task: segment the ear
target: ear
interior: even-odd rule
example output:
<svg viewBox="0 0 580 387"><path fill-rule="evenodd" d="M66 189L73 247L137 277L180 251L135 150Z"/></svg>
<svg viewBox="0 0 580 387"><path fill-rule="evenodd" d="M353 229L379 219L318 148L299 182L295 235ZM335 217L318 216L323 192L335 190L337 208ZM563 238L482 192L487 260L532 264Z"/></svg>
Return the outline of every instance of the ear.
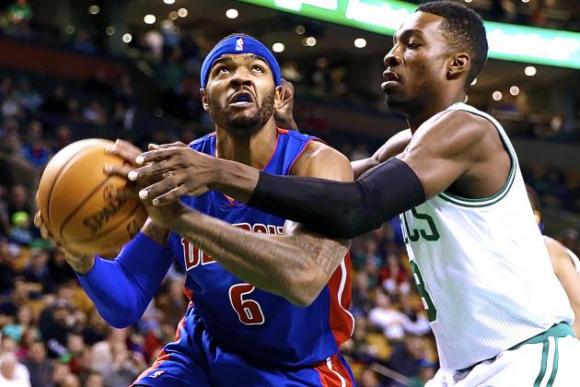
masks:
<svg viewBox="0 0 580 387"><path fill-rule="evenodd" d="M274 103L274 108L275 110L279 109L287 103L287 94L285 88L282 86L278 86L275 88Z"/></svg>
<svg viewBox="0 0 580 387"><path fill-rule="evenodd" d="M447 70L447 75L448 79L456 79L462 76L467 76L470 68L471 56L467 53L463 52L455 55L451 58Z"/></svg>
<svg viewBox="0 0 580 387"><path fill-rule="evenodd" d="M200 88L200 93L203 109L206 111L208 111L209 106L208 101L209 98L206 89L202 88Z"/></svg>

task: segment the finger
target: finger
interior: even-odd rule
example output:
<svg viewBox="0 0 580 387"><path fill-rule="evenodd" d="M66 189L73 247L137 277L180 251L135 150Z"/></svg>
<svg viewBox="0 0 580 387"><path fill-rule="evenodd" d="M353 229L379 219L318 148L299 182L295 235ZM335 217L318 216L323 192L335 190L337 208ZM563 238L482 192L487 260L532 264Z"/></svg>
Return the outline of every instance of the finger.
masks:
<svg viewBox="0 0 580 387"><path fill-rule="evenodd" d="M106 164L103 169L103 172L108 176L119 176L124 178L128 178L128 175L131 170L133 170L133 166L129 165L118 165Z"/></svg>
<svg viewBox="0 0 580 387"><path fill-rule="evenodd" d="M36 227L39 228L41 227L43 222L42 221L42 216L40 211L37 211L35 214L33 222Z"/></svg>
<svg viewBox="0 0 580 387"><path fill-rule="evenodd" d="M174 163L169 160L158 162L150 163L140 168L133 169L129 172L127 176L130 181L141 181L158 180L163 177L163 174L172 171L174 167Z"/></svg>
<svg viewBox="0 0 580 387"><path fill-rule="evenodd" d="M139 191L139 198L143 200L151 200L156 198L170 191L178 186L182 185L182 179L176 175L172 175L164 178L161 180Z"/></svg>
<svg viewBox="0 0 580 387"><path fill-rule="evenodd" d="M53 240L53 238L47 227L44 224L40 227L39 227L41 235L43 239L52 240Z"/></svg>
<svg viewBox="0 0 580 387"><path fill-rule="evenodd" d="M136 188L132 184L128 185L106 190L105 193L105 199L109 201L116 200L124 200L130 198L134 198L138 196Z"/></svg>
<svg viewBox="0 0 580 387"><path fill-rule="evenodd" d="M171 148L163 148L165 149L160 149L148 151L141 154L136 158L136 163L139 165L143 165L147 163L160 161L165 160L169 158L174 154L175 150Z"/></svg>
<svg viewBox="0 0 580 387"><path fill-rule="evenodd" d="M191 191L191 190L186 193L187 195L192 196L199 196L204 194L209 191L209 188L206 186L201 186Z"/></svg>
<svg viewBox="0 0 580 387"><path fill-rule="evenodd" d="M188 146L184 143L179 141L171 143L167 144L164 144L158 145L158 148L165 149L165 148L178 147L184 147ZM151 145L153 145L152 143Z"/></svg>
<svg viewBox="0 0 580 387"><path fill-rule="evenodd" d="M165 205L170 204L180 199L183 195L187 194L187 189L182 184L181 186L174 188L168 192L156 197L152 199L152 204L156 206L161 206Z"/></svg>
<svg viewBox="0 0 580 387"><path fill-rule="evenodd" d="M106 153L118 156L130 163L133 164L135 163L135 159L141 152L141 150L132 144L126 141L119 139L117 139L115 143L107 147L105 150Z"/></svg>

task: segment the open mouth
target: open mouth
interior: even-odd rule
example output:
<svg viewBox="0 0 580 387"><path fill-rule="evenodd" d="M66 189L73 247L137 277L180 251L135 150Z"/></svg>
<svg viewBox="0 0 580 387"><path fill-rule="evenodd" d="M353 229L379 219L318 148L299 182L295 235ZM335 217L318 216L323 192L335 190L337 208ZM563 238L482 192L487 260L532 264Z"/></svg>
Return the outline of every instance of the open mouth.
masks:
<svg viewBox="0 0 580 387"><path fill-rule="evenodd" d="M383 74L383 80L386 82L394 81L398 82L399 80L399 79L398 75L391 71L385 71Z"/></svg>
<svg viewBox="0 0 580 387"><path fill-rule="evenodd" d="M253 99L252 95L248 92L243 91L235 94L233 96L230 100L230 105L237 106L245 106L249 105L253 103Z"/></svg>

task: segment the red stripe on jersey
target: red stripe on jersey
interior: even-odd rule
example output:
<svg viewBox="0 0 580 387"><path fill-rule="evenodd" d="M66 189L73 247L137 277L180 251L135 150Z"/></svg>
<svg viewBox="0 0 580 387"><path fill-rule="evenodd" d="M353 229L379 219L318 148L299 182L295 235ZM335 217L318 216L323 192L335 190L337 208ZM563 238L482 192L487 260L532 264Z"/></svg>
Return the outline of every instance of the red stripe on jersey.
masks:
<svg viewBox="0 0 580 387"><path fill-rule="evenodd" d="M330 296L330 314L329 318L330 326L338 346L339 346L351 337L354 329L354 318L348 310L351 300L351 262L350 255L348 252L343 262L336 270L328 282L328 288Z"/></svg>
<svg viewBox="0 0 580 387"><path fill-rule="evenodd" d="M314 369L319 373L322 386L325 387L349 387L354 386L354 383L350 376L350 375L336 355L329 358L319 366Z"/></svg>
<svg viewBox="0 0 580 387"><path fill-rule="evenodd" d="M184 295L187 297L187 298L189 302L192 302L193 298L193 291L191 289L187 288L184 285L183 290Z"/></svg>
<svg viewBox="0 0 580 387"><path fill-rule="evenodd" d="M139 380L148 375L152 371L158 368L160 365L162 363L170 358L170 353L166 353L162 348L156 359L152 365L141 373L131 385L132 386L138 384ZM183 317L178 324L175 335L175 341L179 340L181 336L181 330L185 324L185 317Z"/></svg>

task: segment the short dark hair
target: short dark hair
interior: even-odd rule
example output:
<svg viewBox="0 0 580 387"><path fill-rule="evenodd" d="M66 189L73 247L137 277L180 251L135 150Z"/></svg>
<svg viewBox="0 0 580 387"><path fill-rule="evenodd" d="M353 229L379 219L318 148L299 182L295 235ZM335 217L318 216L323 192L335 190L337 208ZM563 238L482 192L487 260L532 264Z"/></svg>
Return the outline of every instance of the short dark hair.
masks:
<svg viewBox="0 0 580 387"><path fill-rule="evenodd" d="M450 1L445 0L441 1L434 1L422 4L415 10L438 15L444 19L441 24L441 28L450 48L454 50L463 50L468 51L471 55L471 66L466 81L465 88L467 88L480 72L483 68L487 60L488 46L484 24L482 19L479 14L462 4Z"/></svg>

